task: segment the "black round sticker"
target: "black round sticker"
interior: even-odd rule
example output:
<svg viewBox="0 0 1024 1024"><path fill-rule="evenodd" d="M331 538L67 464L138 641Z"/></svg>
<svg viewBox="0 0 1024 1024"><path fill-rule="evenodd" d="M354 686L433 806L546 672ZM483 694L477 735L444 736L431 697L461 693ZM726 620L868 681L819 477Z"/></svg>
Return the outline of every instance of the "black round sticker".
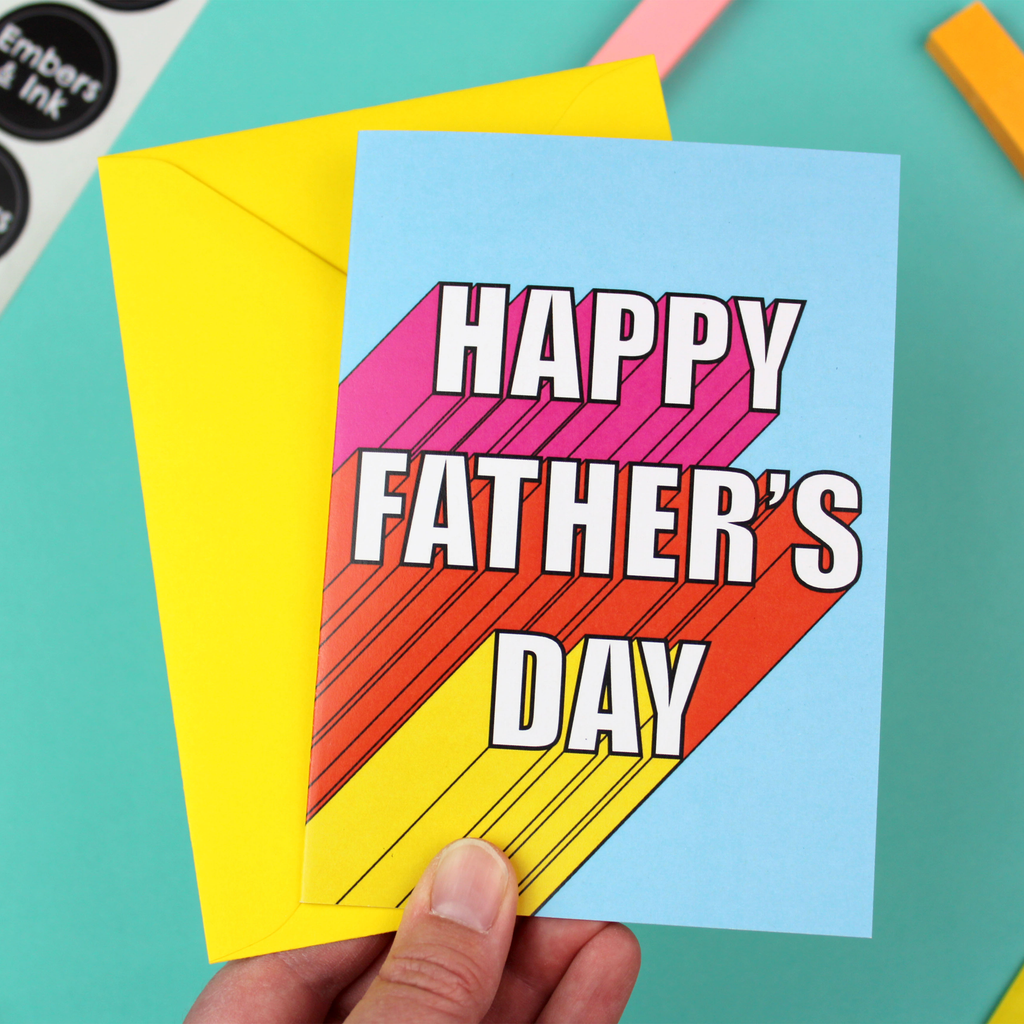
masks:
<svg viewBox="0 0 1024 1024"><path fill-rule="evenodd" d="M28 212L29 198L27 183L21 168L13 156L4 148L0 146L0 256L7 252L15 243L25 224Z"/></svg>
<svg viewBox="0 0 1024 1024"><path fill-rule="evenodd" d="M169 0L94 0L94 2L106 7L118 10L127 11L143 10L162 5Z"/></svg>
<svg viewBox="0 0 1024 1024"><path fill-rule="evenodd" d="M0 19L0 127L20 137L36 140L50 140L64 137L81 130L94 121L106 107L115 89L117 66L113 46L103 29L92 19L79 10L61 4L37 4L14 10Z"/></svg>

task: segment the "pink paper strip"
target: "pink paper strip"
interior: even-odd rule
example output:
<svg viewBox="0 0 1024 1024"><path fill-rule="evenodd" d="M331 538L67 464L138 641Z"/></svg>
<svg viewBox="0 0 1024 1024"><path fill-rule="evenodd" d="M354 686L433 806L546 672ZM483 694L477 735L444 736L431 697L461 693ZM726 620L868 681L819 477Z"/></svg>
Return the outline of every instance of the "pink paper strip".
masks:
<svg viewBox="0 0 1024 1024"><path fill-rule="evenodd" d="M659 75L663 80L725 7L730 0L642 0L589 63L593 65L653 54L656 59Z"/></svg>

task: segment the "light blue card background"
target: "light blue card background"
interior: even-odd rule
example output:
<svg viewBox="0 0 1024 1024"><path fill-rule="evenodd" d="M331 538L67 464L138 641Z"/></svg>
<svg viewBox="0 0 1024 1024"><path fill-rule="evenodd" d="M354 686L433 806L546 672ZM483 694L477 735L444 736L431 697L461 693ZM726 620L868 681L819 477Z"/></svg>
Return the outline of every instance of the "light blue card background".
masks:
<svg viewBox="0 0 1024 1024"><path fill-rule="evenodd" d="M782 376L782 413L734 464L756 474L767 468L789 469L792 481L813 470L839 470L859 480L864 509L855 526L863 544L864 564L860 581L546 905L543 913L559 916L855 936L871 935L885 575L900 159L885 155L687 143L416 132L362 132L360 136L341 377L345 376L438 280L503 282L516 294L525 284L573 286L579 299L594 287L645 291L656 298L668 291L806 299L807 305Z"/></svg>

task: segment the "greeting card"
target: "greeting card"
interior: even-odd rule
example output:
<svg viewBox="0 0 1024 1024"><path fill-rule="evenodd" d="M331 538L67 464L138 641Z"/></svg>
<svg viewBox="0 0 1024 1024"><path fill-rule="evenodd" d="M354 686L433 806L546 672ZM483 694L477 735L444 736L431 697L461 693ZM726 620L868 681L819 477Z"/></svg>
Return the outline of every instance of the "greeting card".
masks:
<svg viewBox="0 0 1024 1024"><path fill-rule="evenodd" d="M884 605L899 164L895 156L663 142L450 133L362 132L358 151L310 777L303 901L401 908L430 858L448 841L471 834L507 851L520 877L520 913L855 935L870 935Z"/></svg>

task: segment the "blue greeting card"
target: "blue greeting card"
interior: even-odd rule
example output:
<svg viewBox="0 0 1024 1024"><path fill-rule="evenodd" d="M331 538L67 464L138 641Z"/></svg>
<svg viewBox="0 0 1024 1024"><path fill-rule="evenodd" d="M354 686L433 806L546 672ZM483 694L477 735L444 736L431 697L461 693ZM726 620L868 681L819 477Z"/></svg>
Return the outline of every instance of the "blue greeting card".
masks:
<svg viewBox="0 0 1024 1024"><path fill-rule="evenodd" d="M436 849L460 835L484 837L508 851L519 876L521 913L859 936L871 934L886 550L899 170L896 156L661 142L455 133L362 132L359 143L310 779L304 901L400 908Z"/></svg>

